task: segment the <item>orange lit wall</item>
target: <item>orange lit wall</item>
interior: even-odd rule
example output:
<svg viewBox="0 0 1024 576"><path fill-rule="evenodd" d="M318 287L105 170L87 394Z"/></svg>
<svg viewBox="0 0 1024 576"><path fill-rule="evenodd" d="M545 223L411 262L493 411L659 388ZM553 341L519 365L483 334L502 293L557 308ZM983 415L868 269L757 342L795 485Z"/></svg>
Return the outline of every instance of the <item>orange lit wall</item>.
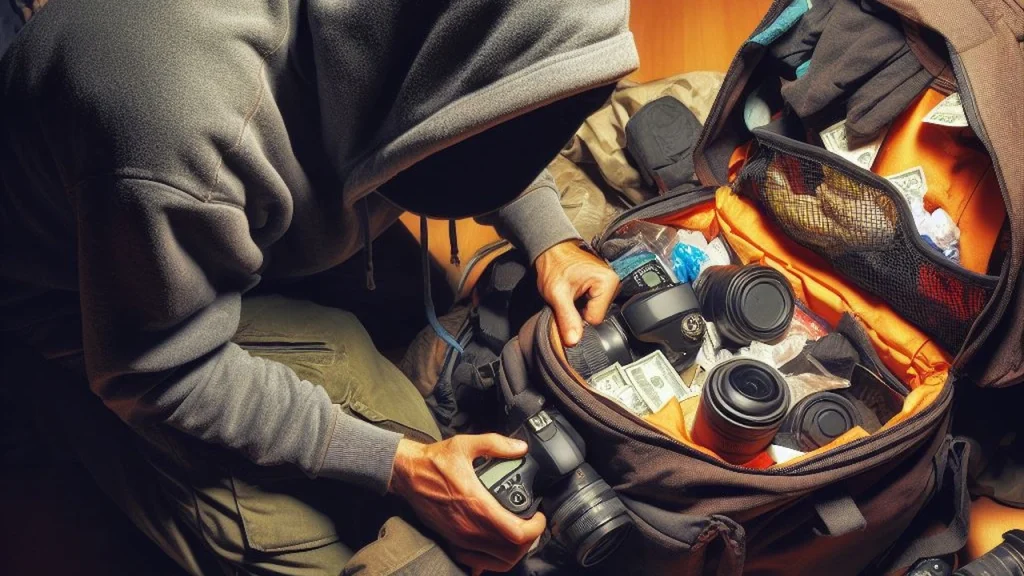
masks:
<svg viewBox="0 0 1024 576"><path fill-rule="evenodd" d="M640 58L641 67L631 78L640 82L661 78L682 72L701 70L726 70L739 46L751 33L771 5L771 0L633 0L631 4L630 27L634 35Z"/></svg>

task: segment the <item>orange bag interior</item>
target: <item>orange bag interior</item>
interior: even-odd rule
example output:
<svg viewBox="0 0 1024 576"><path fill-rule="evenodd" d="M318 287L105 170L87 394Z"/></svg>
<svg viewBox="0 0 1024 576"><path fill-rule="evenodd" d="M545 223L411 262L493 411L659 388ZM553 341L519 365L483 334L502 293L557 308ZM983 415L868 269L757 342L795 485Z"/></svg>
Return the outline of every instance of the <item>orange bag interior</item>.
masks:
<svg viewBox="0 0 1024 576"><path fill-rule="evenodd" d="M767 218L763 216L753 202L736 194L728 186L717 190L715 200L682 212L651 220L658 224L703 232L709 240L721 234L743 263L760 263L777 269L789 280L796 297L834 327L844 313L850 313L862 323L883 363L911 389L901 412L884 424L883 429L896 425L923 410L936 399L947 379L950 362L949 356L917 328L903 319L881 300L863 293L834 272L822 258L791 240ZM680 402L672 400L657 413L646 417L647 422L669 436L697 450L717 458L713 452L693 442L689 434L700 398L693 397ZM780 465L785 467L868 435L864 429L857 427L823 447ZM753 468L764 468L773 464L764 459L747 464ZM558 343L557 330L552 329L552 338ZM585 386L583 379L576 374L578 383ZM563 364L568 367L563 355Z"/></svg>

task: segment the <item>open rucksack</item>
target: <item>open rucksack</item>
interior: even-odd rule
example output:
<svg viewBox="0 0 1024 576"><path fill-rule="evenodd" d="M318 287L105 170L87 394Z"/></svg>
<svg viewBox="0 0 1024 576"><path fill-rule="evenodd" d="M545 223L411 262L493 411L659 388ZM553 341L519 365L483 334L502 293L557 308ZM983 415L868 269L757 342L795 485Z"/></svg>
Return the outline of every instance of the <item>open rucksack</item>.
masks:
<svg viewBox="0 0 1024 576"><path fill-rule="evenodd" d="M730 465L688 439L682 415L642 419L592 391L569 364L549 310L530 319L504 349L500 374L509 396L535 389L568 419L587 443L587 460L618 493L636 524L631 538L596 571L632 574L895 574L923 558L951 554L963 546L967 533L966 443L949 435L954 390L962 386L1010 386L1024 380L1024 305L1018 281L1024 256L1024 151L1017 141L1024 132L1024 51L1024 8L1012 0L886 0L866 11L894 22L931 81L892 121L872 171L839 154L803 141L809 129L780 114L778 70L767 56L770 46L815 7L805 0L776 1L735 58L695 149L693 165L703 187L671 190L622 214L591 244L599 254L618 229L632 221L652 222L725 240L738 263L760 262L783 272L800 300L851 342L880 379L904 397L902 410L874 433L851 435L787 463L760 470ZM908 202L885 176L913 164L924 165L938 189L946 182L946 206L962 227L963 266L944 257L918 235ZM922 118L957 92L967 126L922 126ZM767 104L770 121L750 124L751 94ZM850 210L845 219L836 216L837 206ZM974 160L957 163L960 152Z"/></svg>

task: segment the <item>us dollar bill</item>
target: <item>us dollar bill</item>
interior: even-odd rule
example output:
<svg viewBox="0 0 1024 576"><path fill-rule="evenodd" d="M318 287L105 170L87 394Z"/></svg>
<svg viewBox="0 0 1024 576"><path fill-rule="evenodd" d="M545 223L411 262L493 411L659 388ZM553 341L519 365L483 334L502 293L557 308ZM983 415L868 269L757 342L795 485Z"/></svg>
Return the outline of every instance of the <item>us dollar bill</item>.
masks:
<svg viewBox="0 0 1024 576"><path fill-rule="evenodd" d="M948 96L943 100L924 117L923 122L937 125L953 127L966 127L969 125L961 100L959 93L954 92Z"/></svg>
<svg viewBox="0 0 1024 576"><path fill-rule="evenodd" d="M820 136L826 149L858 165L866 170L870 170L880 149L888 128L884 129L872 140L854 149L850 149L850 143L848 139L845 119L831 126L820 132Z"/></svg>
<svg viewBox="0 0 1024 576"><path fill-rule="evenodd" d="M635 389L634 384L630 382L620 364L616 363L590 377L589 384L592 389L602 395L618 403L635 415L642 417L652 413L651 409Z"/></svg>
<svg viewBox="0 0 1024 576"><path fill-rule="evenodd" d="M691 388L685 385L677 372L661 351L659 350L628 365L624 369L627 378L640 396L653 412L657 412L673 397L680 401L695 394Z"/></svg>
<svg viewBox="0 0 1024 576"><path fill-rule="evenodd" d="M894 184L908 202L916 199L922 201L927 191L927 182L922 166L917 166L885 178Z"/></svg>

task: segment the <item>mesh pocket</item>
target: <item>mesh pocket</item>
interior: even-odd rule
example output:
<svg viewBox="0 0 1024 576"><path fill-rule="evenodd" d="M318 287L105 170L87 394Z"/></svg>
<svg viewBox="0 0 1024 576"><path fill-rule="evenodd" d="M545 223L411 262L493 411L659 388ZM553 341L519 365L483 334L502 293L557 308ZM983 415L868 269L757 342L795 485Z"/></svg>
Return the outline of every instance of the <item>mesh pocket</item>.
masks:
<svg viewBox="0 0 1024 576"><path fill-rule="evenodd" d="M926 245L920 237L904 200L885 185L868 176L855 176L854 169L839 165L822 152L820 161L813 153L793 152L760 138L757 153L747 163L733 186L741 193L756 200L789 237L825 258L839 272L865 290L883 299L899 314L917 326L947 350L955 352L961 348L971 326L993 294L997 279L963 269Z"/></svg>

